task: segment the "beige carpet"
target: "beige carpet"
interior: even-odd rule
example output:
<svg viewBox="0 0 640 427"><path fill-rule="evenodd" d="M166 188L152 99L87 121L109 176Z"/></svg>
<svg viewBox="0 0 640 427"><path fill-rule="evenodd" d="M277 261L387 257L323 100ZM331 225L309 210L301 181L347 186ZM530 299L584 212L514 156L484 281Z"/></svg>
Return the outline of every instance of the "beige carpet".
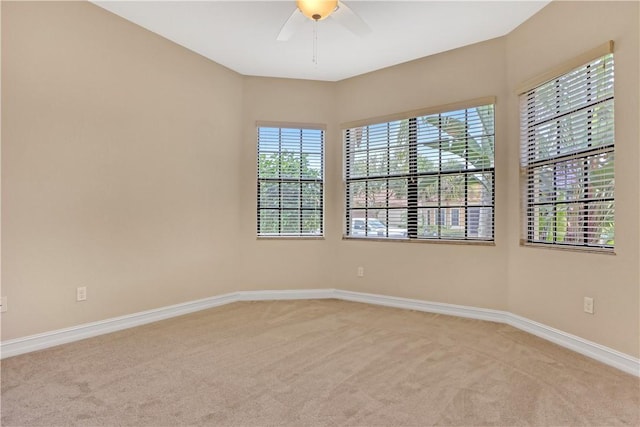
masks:
<svg viewBox="0 0 640 427"><path fill-rule="evenodd" d="M554 425L599 426L640 424L640 388L639 379L505 325L334 300L237 303L1 361L2 425L7 426L167 426L190 425L240 426L305 426Z"/></svg>

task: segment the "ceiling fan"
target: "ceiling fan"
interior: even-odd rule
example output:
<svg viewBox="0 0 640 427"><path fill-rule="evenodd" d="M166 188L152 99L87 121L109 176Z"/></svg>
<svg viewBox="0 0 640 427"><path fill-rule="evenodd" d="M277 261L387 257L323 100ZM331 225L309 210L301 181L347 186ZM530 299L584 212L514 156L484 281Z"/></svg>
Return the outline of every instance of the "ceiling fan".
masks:
<svg viewBox="0 0 640 427"><path fill-rule="evenodd" d="M370 27L354 12L344 3L338 0L296 0L297 7L285 23L277 36L277 41L286 41L290 39L292 35L296 33L306 21L308 19L317 22L330 17L354 34L360 36L364 35L372 31Z"/></svg>

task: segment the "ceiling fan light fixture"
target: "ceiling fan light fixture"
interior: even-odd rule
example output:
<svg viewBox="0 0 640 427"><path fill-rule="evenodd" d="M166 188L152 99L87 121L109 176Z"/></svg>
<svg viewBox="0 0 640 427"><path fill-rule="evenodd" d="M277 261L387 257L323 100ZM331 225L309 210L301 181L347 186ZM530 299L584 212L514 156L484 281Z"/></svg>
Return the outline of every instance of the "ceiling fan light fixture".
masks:
<svg viewBox="0 0 640 427"><path fill-rule="evenodd" d="M296 0L297 6L304 16L310 19L317 21L327 18L338 6L338 0Z"/></svg>

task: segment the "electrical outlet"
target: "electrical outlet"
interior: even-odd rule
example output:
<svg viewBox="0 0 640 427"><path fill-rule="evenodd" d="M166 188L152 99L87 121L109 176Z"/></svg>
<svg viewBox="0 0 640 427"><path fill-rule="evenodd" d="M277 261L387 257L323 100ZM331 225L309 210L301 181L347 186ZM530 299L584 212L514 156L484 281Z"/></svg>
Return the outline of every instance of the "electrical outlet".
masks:
<svg viewBox="0 0 640 427"><path fill-rule="evenodd" d="M87 298L87 288L85 287L79 287L77 288L76 297L77 301L85 301Z"/></svg>
<svg viewBox="0 0 640 427"><path fill-rule="evenodd" d="M1 298L0 312L6 312L8 309L7 301L7 297L5 296Z"/></svg>
<svg viewBox="0 0 640 427"><path fill-rule="evenodd" d="M364 268L361 266L360 265L357 269L357 277L364 277Z"/></svg>
<svg viewBox="0 0 640 427"><path fill-rule="evenodd" d="M594 299L590 297L584 297L584 312L591 314L595 313L594 312Z"/></svg>

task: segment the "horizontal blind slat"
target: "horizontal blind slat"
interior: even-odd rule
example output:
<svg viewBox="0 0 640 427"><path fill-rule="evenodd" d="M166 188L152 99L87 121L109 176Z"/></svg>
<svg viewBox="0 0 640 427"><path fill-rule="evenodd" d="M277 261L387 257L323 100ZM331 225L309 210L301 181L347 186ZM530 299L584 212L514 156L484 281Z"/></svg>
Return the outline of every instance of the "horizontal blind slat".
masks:
<svg viewBox="0 0 640 427"><path fill-rule="evenodd" d="M347 209L346 232L347 237L410 238L434 238L448 240L471 240L476 239L493 240L493 224L494 110L493 104L349 128L343 131L345 151L346 204Z"/></svg>
<svg viewBox="0 0 640 427"><path fill-rule="evenodd" d="M321 126L313 126L309 128L283 127L265 125L257 127L257 235L263 237L296 237L319 236L323 235L323 184L324 172L323 157L324 131Z"/></svg>
<svg viewBox="0 0 640 427"><path fill-rule="evenodd" d="M521 142L521 162L523 169L522 199L527 201L523 210L526 242L554 245L611 249L614 245L615 188L614 167L614 144L613 55L605 55L524 93L520 96Z"/></svg>

